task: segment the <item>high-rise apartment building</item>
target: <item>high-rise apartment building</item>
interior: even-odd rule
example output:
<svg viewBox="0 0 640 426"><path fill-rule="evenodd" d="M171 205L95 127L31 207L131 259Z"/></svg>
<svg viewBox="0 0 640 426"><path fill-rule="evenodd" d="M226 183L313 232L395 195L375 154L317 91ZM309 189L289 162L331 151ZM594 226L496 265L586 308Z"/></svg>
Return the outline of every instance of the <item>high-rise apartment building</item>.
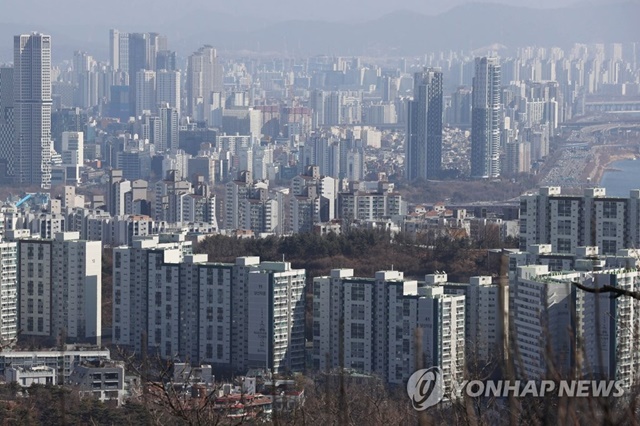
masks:
<svg viewBox="0 0 640 426"><path fill-rule="evenodd" d="M237 258L234 264L209 263L205 255L190 255L191 245L178 235L162 236L135 239L131 247L118 247L114 249L114 277L119 277L114 283L114 342L140 351L144 343L150 351L159 353L162 357L188 359L192 362L206 362L232 373L243 372L252 367L271 369L275 372L298 372L304 370L304 295L305 271L292 269L288 262L262 262L256 257Z"/></svg>
<svg viewBox="0 0 640 426"><path fill-rule="evenodd" d="M2 274L0 277L0 291L2 295L0 302L0 343L3 347L10 346L18 336L18 297L17 293L18 289L18 251L16 242L0 242L0 266L2 269Z"/></svg>
<svg viewBox="0 0 640 426"><path fill-rule="evenodd" d="M135 88L136 92L135 93L136 100L135 105L135 113L136 117L141 117L146 110L153 115L157 112L156 95L156 75L155 71L145 70L139 70L135 75L135 82L136 80Z"/></svg>
<svg viewBox="0 0 640 426"><path fill-rule="evenodd" d="M442 287L444 294L465 296L465 313L466 353L468 370L478 365L483 367L493 362L501 360L504 343L503 332L508 329L508 286L501 287L493 282L491 276L475 276L470 278L468 283L457 283L449 282L446 273L439 273L425 275L425 287ZM501 300L505 305L501 307ZM505 310L503 315L501 310Z"/></svg>
<svg viewBox="0 0 640 426"><path fill-rule="evenodd" d="M596 378L622 381L625 389L634 385L640 363L638 347L638 330L634 325L637 321L640 304L636 299L625 297L612 298L610 293L588 293L579 289L571 283L577 282L587 287L598 288L608 285L635 292L640 282L640 272L634 268L550 272L549 265L529 265L517 267L517 272L510 284L510 309L512 326L515 366L520 377L527 377L531 379L546 378L551 370L560 375L578 374L580 378Z"/></svg>
<svg viewBox="0 0 640 426"><path fill-rule="evenodd" d="M159 107L160 127L160 142L156 149L157 152L161 152L167 150L175 150L179 149L179 109L172 107Z"/></svg>
<svg viewBox="0 0 640 426"><path fill-rule="evenodd" d="M111 68L115 71L120 70L120 34L119 30L115 29L109 29L109 56Z"/></svg>
<svg viewBox="0 0 640 426"><path fill-rule="evenodd" d="M20 184L35 185L45 188L50 187L51 173L51 110L52 106L51 89L51 36L37 33L27 35L14 36L14 68L13 85L15 136L15 172L16 182Z"/></svg>
<svg viewBox="0 0 640 426"><path fill-rule="evenodd" d="M414 82L414 95L413 100L408 102L408 117L407 134L405 138L405 176L408 180L423 179L436 179L440 175L442 160L442 134L443 112L443 75L439 69L428 68L421 72L415 73Z"/></svg>
<svg viewBox="0 0 640 426"><path fill-rule="evenodd" d="M187 83L187 114L197 121L205 121L210 122L213 103L213 92L223 92L223 69L217 58L216 49L210 46L204 46L188 58Z"/></svg>
<svg viewBox="0 0 640 426"><path fill-rule="evenodd" d="M471 178L492 178L500 176L500 133L501 111L501 68L498 58L492 57L484 57L475 59L475 74L473 79L472 106L471 153Z"/></svg>
<svg viewBox="0 0 640 426"><path fill-rule="evenodd" d="M401 271L378 271L373 278L354 277L352 269L333 269L330 276L314 278L313 297L313 329L314 343L312 360L314 369L323 370L345 367L364 373L376 373L389 383L396 384L404 383L416 369L416 358L420 357L425 363L425 368L436 366L442 367L446 389L451 389L452 383L462 378L464 367L465 335L465 295L444 294L442 286L418 286L417 281L405 279ZM418 341L422 349L422 354L415 354Z"/></svg>
<svg viewBox="0 0 640 426"><path fill-rule="evenodd" d="M542 187L537 194L528 194L520 197L520 250L527 250L532 244L551 244L553 251L559 253L574 253L579 246L597 246L603 255L615 255L618 250L640 246L640 190L632 190L629 197L608 197L604 188L589 188L584 190L584 195L563 195L560 187Z"/></svg>
<svg viewBox="0 0 640 426"><path fill-rule="evenodd" d="M178 118L180 117L181 101L181 75L180 71L160 70L156 72L156 101L159 107L167 107L175 109L177 112Z"/></svg>
<svg viewBox="0 0 640 426"><path fill-rule="evenodd" d="M66 180L78 183L80 182L80 170L84 163L84 139L83 132L62 132L62 159L66 174Z"/></svg>
<svg viewBox="0 0 640 426"><path fill-rule="evenodd" d="M62 232L56 234L54 239L27 239L18 241L19 263L19 323L22 334L26 336L40 336L56 339L62 336L67 340L100 343L101 333L101 291L102 249L101 242L79 240L79 232Z"/></svg>
<svg viewBox="0 0 640 426"><path fill-rule="evenodd" d="M13 76L14 68L2 66L0 69L0 177L5 177L12 176L14 172L14 158L15 152L14 115Z"/></svg>

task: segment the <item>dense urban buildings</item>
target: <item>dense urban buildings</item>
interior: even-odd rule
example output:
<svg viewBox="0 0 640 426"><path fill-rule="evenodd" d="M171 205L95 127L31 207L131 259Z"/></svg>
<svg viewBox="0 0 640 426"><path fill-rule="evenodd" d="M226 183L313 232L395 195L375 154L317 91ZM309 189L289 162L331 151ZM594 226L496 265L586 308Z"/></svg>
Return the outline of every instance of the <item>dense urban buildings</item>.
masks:
<svg viewBox="0 0 640 426"><path fill-rule="evenodd" d="M304 402L303 380L290 380L301 373L330 388L333 379L350 378L402 387L418 368L439 367L448 399L459 383L468 379L503 378L508 367L521 379L546 380L551 370L560 376L619 380L627 390L636 386L640 365L635 327L639 305L633 295L639 290L640 188L618 197L598 186L602 167L617 154L637 158L640 108L639 43L597 43L544 47L491 46L487 49L434 52L413 57L341 56L235 52L199 41L197 51L175 51L166 36L153 32L125 32L111 29L102 52L76 51L52 64L52 37L36 33L14 37L14 63L0 65L0 181L4 189L0 215L0 374L23 387L38 384L72 386L79 395L117 406L127 402L136 389L130 366L111 361L107 347L117 347L138 361L159 359L176 367L165 377L142 381L177 384L187 399L216 394L214 404L236 416ZM501 201L474 202L484 190L496 192ZM242 375L240 388L215 382ZM256 397L257 379L270 394ZM146 386L145 397L159 397ZM612 298L604 289L626 295Z"/></svg>

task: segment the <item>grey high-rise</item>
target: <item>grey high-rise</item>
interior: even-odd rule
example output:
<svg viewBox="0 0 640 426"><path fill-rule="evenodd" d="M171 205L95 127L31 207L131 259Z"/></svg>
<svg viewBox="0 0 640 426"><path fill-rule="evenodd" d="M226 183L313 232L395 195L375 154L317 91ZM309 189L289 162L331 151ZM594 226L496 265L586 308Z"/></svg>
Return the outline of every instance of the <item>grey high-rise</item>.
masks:
<svg viewBox="0 0 640 426"><path fill-rule="evenodd" d="M0 179L6 177L5 175L13 175L15 138L13 110L14 106L13 87L13 67L0 67Z"/></svg>
<svg viewBox="0 0 640 426"><path fill-rule="evenodd" d="M50 188L51 172L51 110L52 106L51 89L51 36L34 33L29 35L19 35L14 37L14 74L13 81L15 137L15 174L16 182L20 184L35 185L45 188Z"/></svg>
<svg viewBox="0 0 640 426"><path fill-rule="evenodd" d="M223 92L223 72L222 65L218 61L216 51L213 47L207 45L201 48L188 58L187 85L187 114L197 121L205 121L210 122L213 105L213 92Z"/></svg>
<svg viewBox="0 0 640 426"><path fill-rule="evenodd" d="M500 136L501 102L500 96L501 82L501 69L498 58L492 57L483 57L475 59L475 74L473 80L472 105L472 123L471 146L472 150L471 163L471 178L492 178L500 176Z"/></svg>
<svg viewBox="0 0 640 426"><path fill-rule="evenodd" d="M442 136L443 114L443 83L442 72L438 69L429 68L415 74L414 81L414 99L408 103L408 117L407 134L405 140L405 176L407 180L426 179L436 179L440 176L442 161Z"/></svg>

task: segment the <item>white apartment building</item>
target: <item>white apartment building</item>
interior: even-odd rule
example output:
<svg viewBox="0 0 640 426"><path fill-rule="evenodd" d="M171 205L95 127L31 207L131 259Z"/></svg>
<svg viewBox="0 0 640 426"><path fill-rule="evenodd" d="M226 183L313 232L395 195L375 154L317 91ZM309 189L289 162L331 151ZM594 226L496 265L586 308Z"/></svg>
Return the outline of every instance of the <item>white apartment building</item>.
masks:
<svg viewBox="0 0 640 426"><path fill-rule="evenodd" d="M609 293L595 294L581 291L570 283L577 281L588 287L595 288L608 285L636 292L640 281L640 270L633 268L608 268L592 271L550 272L547 265L518 266L518 274L511 297L511 309L515 335L513 339L517 349L520 363L516 365L520 374L535 378L544 377L552 367L561 374L576 371L584 378L602 377L608 380L622 380L626 388L635 385L640 362L640 357L637 342L637 321L640 305L637 300L627 297L612 298ZM548 344L551 352L545 349Z"/></svg>
<svg viewBox="0 0 640 426"><path fill-rule="evenodd" d="M22 334L26 336L47 336L53 338L64 336L64 340L100 343L101 333L101 292L102 246L100 241L91 241L79 240L79 232L56 233L55 239L37 240L27 239L18 241L19 265L19 324Z"/></svg>
<svg viewBox="0 0 640 426"><path fill-rule="evenodd" d="M167 276L162 277L162 264L177 264L183 261L185 256L192 254L192 245L190 241L186 241L183 234L166 234L158 236L140 237L134 238L130 246L113 247L113 343L126 346L139 352L142 348L142 339L146 335L148 340L155 342L155 334L149 335L149 310L148 306L150 282L155 287L162 288L167 281ZM174 272L170 268L168 274L169 279L173 280ZM155 324L155 312L152 312L152 324ZM169 293L173 296L173 291L170 287Z"/></svg>
<svg viewBox="0 0 640 426"><path fill-rule="evenodd" d="M553 252L562 253L574 253L578 246L598 246L601 254L608 255L615 254L619 249L640 246L640 190L632 190L629 197L608 197L604 188L592 188L586 189L583 196L570 196L561 194L561 187L542 187L538 194L529 194L521 197L520 208L520 249L525 250L532 244L551 244Z"/></svg>
<svg viewBox="0 0 640 426"><path fill-rule="evenodd" d="M575 313L575 287L570 284L571 280L580 279L582 273L576 272L559 275L549 274L548 265L519 266L516 281L510 284L510 308L512 328L515 334L511 339L515 349L514 359L519 360L516 364L517 373L520 377L534 379L545 378L550 368L554 368L561 374L568 374L574 362L572 350L573 342L571 337L572 323L572 312Z"/></svg>
<svg viewBox="0 0 640 426"><path fill-rule="evenodd" d="M425 356L425 367L434 366L439 366L442 370L445 394L451 393L454 385L463 379L465 370L465 295L450 295L444 293L444 287L420 287L418 303L418 325L423 331L423 349Z"/></svg>
<svg viewBox="0 0 640 426"><path fill-rule="evenodd" d="M605 378L623 381L626 388L637 385L637 376L640 369L640 360L639 331L637 325L640 314L640 301L630 297L612 298L610 294L592 294L578 290L576 299L577 333L578 338L577 349L578 355L576 361L579 371L586 377L599 377L603 374ZM637 292L640 287L640 270L625 268L623 269L607 269L585 274L582 284L593 289L607 285Z"/></svg>
<svg viewBox="0 0 640 426"><path fill-rule="evenodd" d="M11 346L17 337L18 323L18 299L17 295L18 281L18 246L16 242L4 242L0 244L0 266L1 270L0 283L0 344L2 347Z"/></svg>
<svg viewBox="0 0 640 426"><path fill-rule="evenodd" d="M135 107L136 105L135 113L137 117L142 116L144 111L148 111L153 114L157 111L156 96L156 75L155 71L142 69L142 70L137 71L134 77L136 79L135 94Z"/></svg>
<svg viewBox="0 0 640 426"><path fill-rule="evenodd" d="M478 365L485 365L492 361L502 361L504 339L503 334L504 330L508 329L508 286L503 287L503 295L504 307L501 306L500 286L492 281L492 276L478 276L470 277L469 283L450 283L446 273L438 273L425 275L425 286L429 287L438 286L443 288L445 294L465 296L465 334L467 363Z"/></svg>
<svg viewBox="0 0 640 426"><path fill-rule="evenodd" d="M304 269L292 269L290 262L262 262L256 269L249 272L247 282L247 316L246 320L247 352L246 358L248 367L264 367L277 373L300 372L305 368L305 338L304 333L305 311L305 285L306 273Z"/></svg>
<svg viewBox="0 0 640 426"><path fill-rule="evenodd" d="M178 119L180 118L181 98L181 75L180 71L164 70L160 70L156 73L157 103L160 105L166 104L168 107L176 109Z"/></svg>
<svg viewBox="0 0 640 426"><path fill-rule="evenodd" d="M402 201L402 197L399 193L385 192L373 192L354 191L350 192L340 192L338 195L338 209L337 214L339 218L349 221L358 220L366 221L369 220L374 220L406 214L406 203Z"/></svg>
<svg viewBox="0 0 640 426"><path fill-rule="evenodd" d="M398 271L378 271L373 278L354 278L352 269L333 269L330 276L314 278L313 334L314 338L313 359L313 368L317 370L333 369L342 366L366 373L376 373L390 383L399 384L408 379L418 366L415 352L417 329L422 329L422 361L426 362L425 367L440 366L446 373L445 380L449 387L452 381L463 377L465 337L464 295L445 295L440 287L418 287L417 281L404 279L403 273Z"/></svg>
<svg viewBox="0 0 640 426"><path fill-rule="evenodd" d="M66 176L67 182L80 183L80 170L84 163L84 139L83 132L62 132L62 154L63 166L66 171Z"/></svg>

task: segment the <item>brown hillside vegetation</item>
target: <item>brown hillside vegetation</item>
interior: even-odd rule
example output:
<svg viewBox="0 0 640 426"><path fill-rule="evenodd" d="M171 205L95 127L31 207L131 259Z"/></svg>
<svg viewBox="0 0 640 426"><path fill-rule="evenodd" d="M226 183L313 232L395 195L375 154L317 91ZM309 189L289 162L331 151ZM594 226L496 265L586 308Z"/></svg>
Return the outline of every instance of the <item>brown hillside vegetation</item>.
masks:
<svg viewBox="0 0 640 426"><path fill-rule="evenodd" d="M306 269L308 277L327 275L333 268L353 268L356 275L370 277L377 271L393 268L404 272L406 277L423 278L425 274L439 270L448 272L450 280L465 282L471 276L482 274L491 274L497 272L487 268L487 252L485 248L476 248L467 238L455 239L448 237L434 239L427 245L415 242L402 233L392 238L387 232L371 230L357 230L341 235L330 234L325 236L313 234L301 234L285 237L270 237L262 239L241 239L218 235L207 238L196 247L197 253L207 253L210 262L234 262L237 256L260 256L262 260L281 261L284 257L293 267ZM486 248L497 248L503 244L496 240L495 247Z"/></svg>

